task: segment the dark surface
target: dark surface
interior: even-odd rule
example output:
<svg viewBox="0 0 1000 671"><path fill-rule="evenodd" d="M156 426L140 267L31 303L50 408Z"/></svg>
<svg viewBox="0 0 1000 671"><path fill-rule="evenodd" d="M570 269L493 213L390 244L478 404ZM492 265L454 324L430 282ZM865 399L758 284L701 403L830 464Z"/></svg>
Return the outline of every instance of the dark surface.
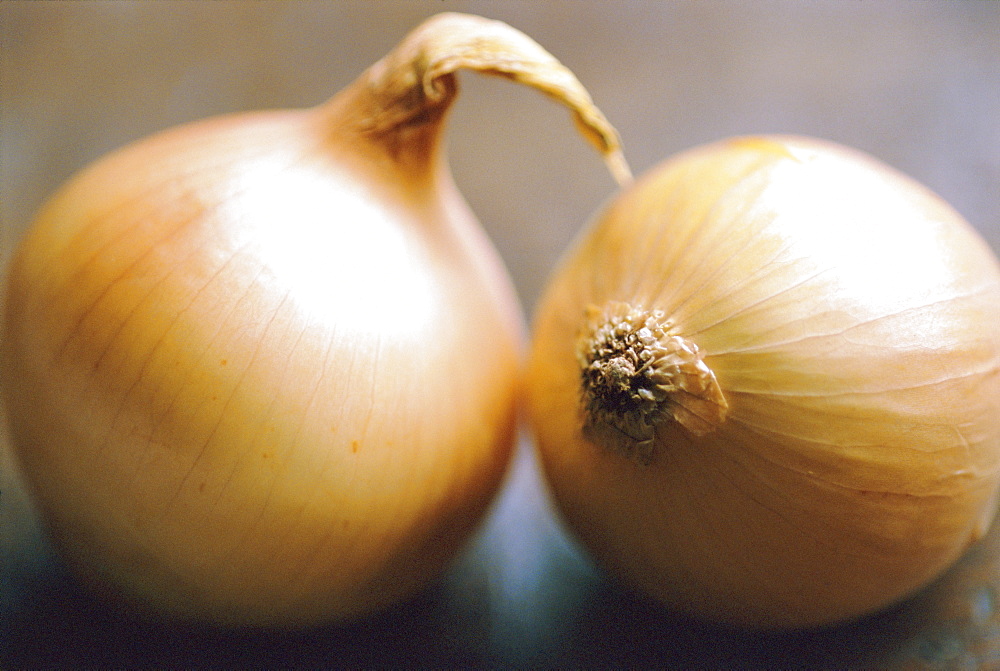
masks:
<svg viewBox="0 0 1000 671"><path fill-rule="evenodd" d="M375 667L436 668L502 667L565 668L613 668L840 669L1000 669L1000 527L993 532L944 577L902 605L859 621L821 631L769 634L724 629L683 618L626 592L594 571L560 530L540 494L533 463L522 454L503 497L476 542L445 577L417 598L378 616L346 626L321 628L303 632L224 632L139 620L92 599L42 546L34 548L30 560L20 556L24 569L6 580L0 616L0 668L155 667L159 668L280 667L370 668Z"/></svg>

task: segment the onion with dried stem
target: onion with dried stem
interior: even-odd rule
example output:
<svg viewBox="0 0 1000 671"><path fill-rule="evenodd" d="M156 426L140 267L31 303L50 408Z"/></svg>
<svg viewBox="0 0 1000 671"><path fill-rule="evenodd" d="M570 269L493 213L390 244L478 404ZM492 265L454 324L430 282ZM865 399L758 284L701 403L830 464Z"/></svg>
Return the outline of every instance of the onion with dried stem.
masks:
<svg viewBox="0 0 1000 671"><path fill-rule="evenodd" d="M455 72L462 69L500 75L541 90L571 108L581 129L622 175L617 137L574 76L534 42L503 23L445 13L428 20L342 92L314 109L228 115L165 131L113 153L82 171L48 201L17 252L11 270L2 348L2 384L16 450L31 490L61 552L88 583L109 596L167 616L229 625L292 626L356 617L405 598L437 575L474 528L500 484L512 448L522 336L521 313L505 270L453 182L441 144L443 120L456 94Z"/></svg>

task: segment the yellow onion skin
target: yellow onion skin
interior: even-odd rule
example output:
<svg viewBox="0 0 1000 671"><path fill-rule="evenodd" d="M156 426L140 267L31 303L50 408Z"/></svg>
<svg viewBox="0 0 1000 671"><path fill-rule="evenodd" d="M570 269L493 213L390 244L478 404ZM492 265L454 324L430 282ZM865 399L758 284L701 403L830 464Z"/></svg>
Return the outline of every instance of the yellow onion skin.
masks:
<svg viewBox="0 0 1000 671"><path fill-rule="evenodd" d="M859 152L814 139L777 136L736 138L685 151L651 170L612 201L573 245L554 273L535 316L528 376L531 421L547 479L567 523L610 575L676 609L709 620L748 628L785 629L823 626L861 616L903 599L941 573L987 530L995 513L1000 476L1000 273L993 251L955 211L922 186ZM662 315L668 331L695 345L725 400L714 406L698 406L698 394L671 393L676 405L719 410L701 425L664 415L645 446L615 430L585 431L589 416L580 357L595 319L624 305Z"/></svg>
<svg viewBox="0 0 1000 671"><path fill-rule="evenodd" d="M82 171L50 199L25 237L11 265L0 355L2 390L24 476L62 555L98 592L158 616L226 626L282 628L341 621L369 614L411 595L436 577L466 541L497 491L511 455L522 388L523 322L516 295L501 261L453 182L442 143L443 122L456 95L459 69L497 75L534 88L569 108L580 133L598 149L617 180L630 178L617 134L573 74L533 40L504 23L466 14L442 13L423 21L388 54L327 102L313 109L247 113L216 118L168 130L111 154Z"/></svg>
<svg viewBox="0 0 1000 671"><path fill-rule="evenodd" d="M96 588L141 608L183 619L239 626L297 626L356 617L406 597L433 578L467 538L500 484L513 444L522 324L516 297L498 258L457 191L437 146L436 127L412 129L392 151L336 127L346 113L336 103L311 110L246 114L214 119L163 132L104 158L75 177L44 207L12 264L3 341L3 384L19 461L44 518L65 558Z"/></svg>

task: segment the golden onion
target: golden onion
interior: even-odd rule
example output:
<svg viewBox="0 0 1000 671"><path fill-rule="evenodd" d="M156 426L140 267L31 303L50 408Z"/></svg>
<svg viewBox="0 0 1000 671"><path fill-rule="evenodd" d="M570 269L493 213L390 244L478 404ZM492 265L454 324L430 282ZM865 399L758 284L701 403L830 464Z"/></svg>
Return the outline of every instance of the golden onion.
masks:
<svg viewBox="0 0 1000 671"><path fill-rule="evenodd" d="M501 75L540 89L571 108L580 127L621 170L616 136L574 76L534 42L505 24L465 15L443 14L428 20L342 92L314 109L237 114L170 129L114 153L83 170L48 201L22 243L11 267L2 345L2 386L19 463L57 546L86 582L104 595L168 617L238 626L294 626L357 617L403 599L435 577L471 532L500 484L512 448L521 362L521 313L501 262L453 183L441 144L443 119L457 92L454 72L463 69Z"/></svg>
<svg viewBox="0 0 1000 671"><path fill-rule="evenodd" d="M722 623L764 628L816 627L866 614L910 595L951 565L989 527L996 508L1000 465L1000 271L992 250L952 208L917 183L863 154L822 141L790 137L735 138L689 150L656 167L613 200L576 242L554 274L536 313L528 381L532 422L548 482L568 524L611 575L679 610Z"/></svg>

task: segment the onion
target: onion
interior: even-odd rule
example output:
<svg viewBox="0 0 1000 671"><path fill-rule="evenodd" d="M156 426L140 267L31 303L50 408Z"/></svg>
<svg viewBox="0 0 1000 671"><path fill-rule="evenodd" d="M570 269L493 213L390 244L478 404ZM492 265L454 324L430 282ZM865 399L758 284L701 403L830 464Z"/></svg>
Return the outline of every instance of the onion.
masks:
<svg viewBox="0 0 1000 671"><path fill-rule="evenodd" d="M614 170L624 176L617 137L573 75L530 39L504 24L462 14L433 16L346 89L316 109L237 114L168 130L107 156L75 177L46 204L18 251L11 269L3 338L3 390L22 471L58 546L87 583L111 598L169 617L235 626L297 626L357 617L407 597L438 574L473 529L500 483L511 452L523 332L518 304L501 262L454 186L440 143L442 121L456 93L455 71L466 69L504 76L539 89L567 105Z"/></svg>
<svg viewBox="0 0 1000 671"><path fill-rule="evenodd" d="M821 141L788 137L736 138L690 150L658 166L617 197L581 236L555 272L536 313L528 383L532 422L548 480L563 516L602 566L625 583L685 613L728 624L754 628L809 628L854 618L899 601L936 577L986 532L996 509L1000 469L1000 275L993 252L959 215L926 189L865 155Z"/></svg>

